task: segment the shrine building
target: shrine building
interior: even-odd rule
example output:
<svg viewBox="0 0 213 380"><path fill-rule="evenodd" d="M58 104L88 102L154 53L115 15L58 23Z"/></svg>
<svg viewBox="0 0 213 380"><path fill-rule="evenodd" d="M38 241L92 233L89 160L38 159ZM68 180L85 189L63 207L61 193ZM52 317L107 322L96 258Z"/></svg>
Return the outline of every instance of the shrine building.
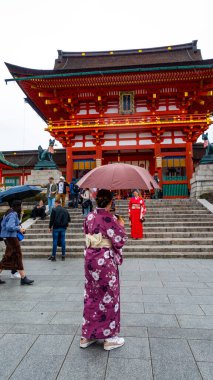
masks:
<svg viewBox="0 0 213 380"><path fill-rule="evenodd" d="M21 67L6 63L13 78L17 83L26 95L26 100L47 124L46 131L66 148L66 178L69 182L73 177L78 178L80 171L91 169L97 166L117 162L123 162L146 167L153 175L157 170L164 197L187 197L190 190L190 182L193 172L193 145L201 134L208 129L213 122L210 117L213 110L213 59L203 60L196 40L186 44L145 49L95 52L69 52L59 51L53 70L38 70Z"/></svg>

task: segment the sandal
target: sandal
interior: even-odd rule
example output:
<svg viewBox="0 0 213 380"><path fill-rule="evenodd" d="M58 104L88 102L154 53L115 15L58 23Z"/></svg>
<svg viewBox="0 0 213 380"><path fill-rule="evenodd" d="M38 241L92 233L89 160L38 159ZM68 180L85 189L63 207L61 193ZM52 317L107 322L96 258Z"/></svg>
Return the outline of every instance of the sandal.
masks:
<svg viewBox="0 0 213 380"><path fill-rule="evenodd" d="M82 348L86 348L88 347L97 341L96 339L87 339L83 337L81 337L80 342L80 347Z"/></svg>

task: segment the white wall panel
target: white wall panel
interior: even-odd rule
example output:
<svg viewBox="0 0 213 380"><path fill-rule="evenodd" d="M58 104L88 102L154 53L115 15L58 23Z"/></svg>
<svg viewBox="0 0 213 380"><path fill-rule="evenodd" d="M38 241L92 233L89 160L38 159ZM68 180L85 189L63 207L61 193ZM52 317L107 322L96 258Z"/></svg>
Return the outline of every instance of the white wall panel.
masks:
<svg viewBox="0 0 213 380"><path fill-rule="evenodd" d="M185 143L185 141L181 138L175 138L174 141L176 144L183 143Z"/></svg>
<svg viewBox="0 0 213 380"><path fill-rule="evenodd" d="M91 141L86 141L85 143L85 147L92 147L96 145Z"/></svg>
<svg viewBox="0 0 213 380"><path fill-rule="evenodd" d="M151 139L146 139L148 140L139 140L139 144L142 145L154 145L154 144Z"/></svg>
<svg viewBox="0 0 213 380"><path fill-rule="evenodd" d="M83 136L81 135L76 135L74 138L74 140L83 140Z"/></svg>
<svg viewBox="0 0 213 380"><path fill-rule="evenodd" d="M172 139L163 139L162 144L172 144Z"/></svg>
<svg viewBox="0 0 213 380"><path fill-rule="evenodd" d="M119 145L122 146L136 145L136 141L134 140L130 140L122 141L123 140L119 141Z"/></svg>
<svg viewBox="0 0 213 380"><path fill-rule="evenodd" d="M105 141L103 145L104 146L116 146L116 141Z"/></svg>
<svg viewBox="0 0 213 380"><path fill-rule="evenodd" d="M108 133L104 134L104 138L111 138L109 139L113 138L111 139L116 139L117 135L116 137L116 134L106 134Z"/></svg>
<svg viewBox="0 0 213 380"><path fill-rule="evenodd" d="M119 138L136 138L136 133L121 133L120 135L119 133Z"/></svg>
<svg viewBox="0 0 213 380"><path fill-rule="evenodd" d="M77 142L72 146L75 147L83 147L83 142Z"/></svg>
<svg viewBox="0 0 213 380"><path fill-rule="evenodd" d="M142 138L152 137L152 134L147 132L145 133L146 132L142 133L139 133L139 137Z"/></svg>
<svg viewBox="0 0 213 380"><path fill-rule="evenodd" d="M174 136L184 136L184 133L181 131L174 131Z"/></svg>

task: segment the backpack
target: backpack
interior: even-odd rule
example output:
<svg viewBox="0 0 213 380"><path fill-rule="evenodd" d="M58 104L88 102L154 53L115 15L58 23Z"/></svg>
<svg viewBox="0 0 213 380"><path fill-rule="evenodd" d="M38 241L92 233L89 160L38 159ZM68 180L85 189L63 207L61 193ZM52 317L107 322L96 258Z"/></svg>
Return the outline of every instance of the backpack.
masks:
<svg viewBox="0 0 213 380"><path fill-rule="evenodd" d="M80 189L79 189L78 185L75 184L73 187L73 190L74 194L78 195L76 194L78 194Z"/></svg>

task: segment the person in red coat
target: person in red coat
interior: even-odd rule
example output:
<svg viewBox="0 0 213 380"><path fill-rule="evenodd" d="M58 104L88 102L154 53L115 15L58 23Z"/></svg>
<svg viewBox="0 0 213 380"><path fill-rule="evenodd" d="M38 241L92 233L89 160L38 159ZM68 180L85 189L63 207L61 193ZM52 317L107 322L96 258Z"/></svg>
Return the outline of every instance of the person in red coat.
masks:
<svg viewBox="0 0 213 380"><path fill-rule="evenodd" d="M133 191L133 196L130 200L129 205L129 217L131 229L131 236L134 240L135 239L143 238L143 225L144 217L146 213L146 207L145 203L143 199L140 195L139 190L134 189L136 190Z"/></svg>

